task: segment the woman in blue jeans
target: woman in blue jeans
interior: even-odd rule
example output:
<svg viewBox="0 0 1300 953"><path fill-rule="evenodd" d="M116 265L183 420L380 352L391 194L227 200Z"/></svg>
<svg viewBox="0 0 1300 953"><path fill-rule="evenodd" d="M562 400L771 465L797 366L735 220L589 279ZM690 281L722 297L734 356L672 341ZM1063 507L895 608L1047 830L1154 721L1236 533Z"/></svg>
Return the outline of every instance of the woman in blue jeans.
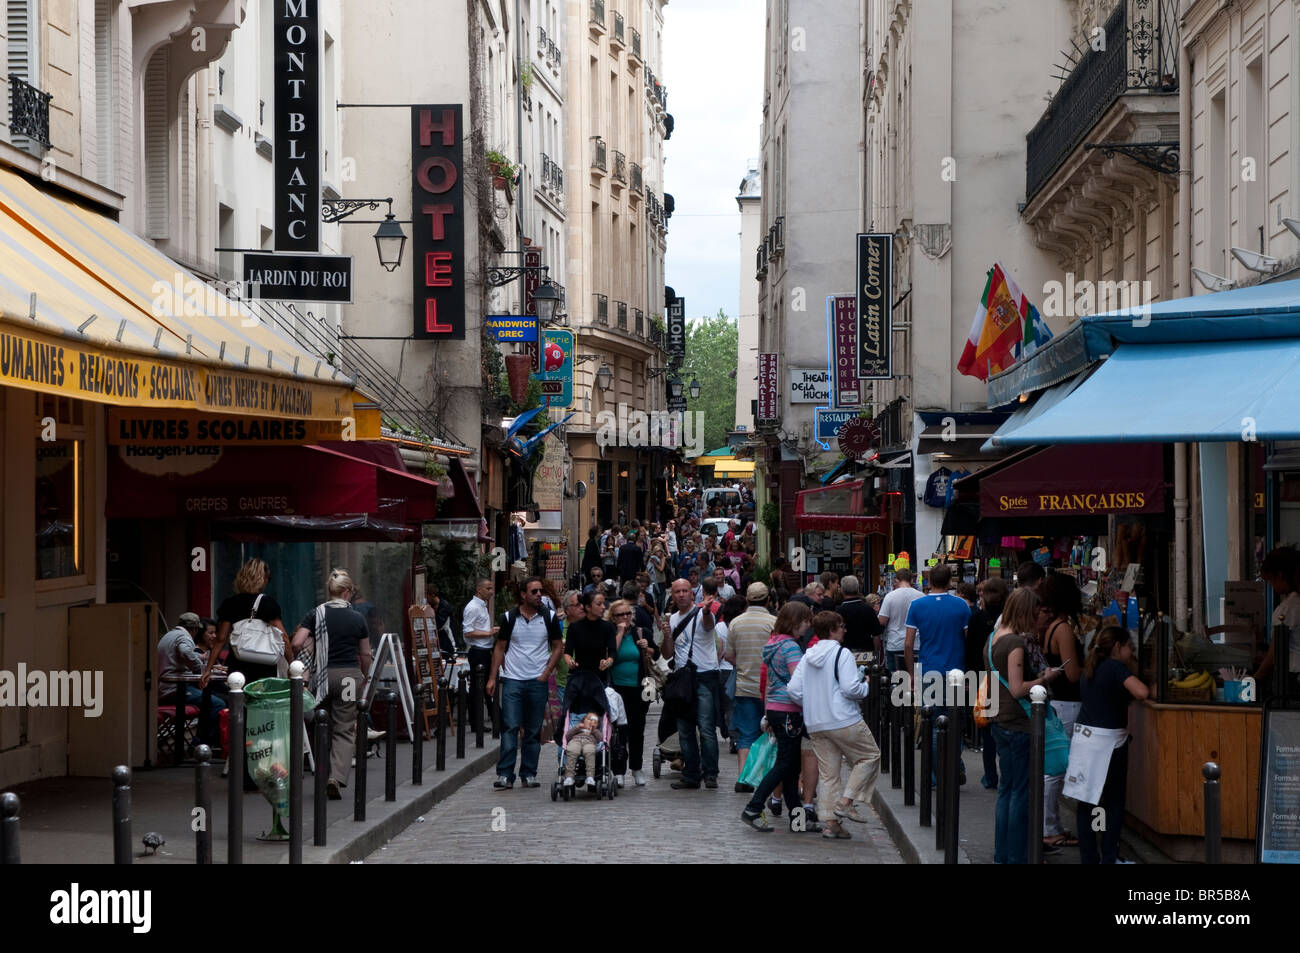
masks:
<svg viewBox="0 0 1300 953"><path fill-rule="evenodd" d="M1028 857L1030 723L1026 699L1034 685L1048 685L1060 672L1052 668L1033 681L1026 680L1027 640L1032 640L1040 599L1031 589L1021 588L1010 595L1003 609L1001 623L991 637L986 650L998 675L998 707L992 728L999 760L999 778L995 822L995 864L1026 864Z"/></svg>

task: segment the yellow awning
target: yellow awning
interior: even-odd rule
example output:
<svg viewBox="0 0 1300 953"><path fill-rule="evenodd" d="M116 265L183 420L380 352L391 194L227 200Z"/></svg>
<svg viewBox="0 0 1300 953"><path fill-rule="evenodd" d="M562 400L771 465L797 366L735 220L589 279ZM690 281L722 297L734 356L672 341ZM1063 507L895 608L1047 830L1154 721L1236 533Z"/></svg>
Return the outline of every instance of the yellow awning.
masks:
<svg viewBox="0 0 1300 953"><path fill-rule="evenodd" d="M375 409L375 403L340 379L337 371L234 301L218 293L145 241L109 219L42 192L19 175L0 168L0 384L127 407L172 408L241 415L338 422L350 416L358 421L358 440L379 436L374 414L356 412Z"/></svg>
<svg viewBox="0 0 1300 953"><path fill-rule="evenodd" d="M753 461L732 460L723 465L714 465L714 475L720 477L725 476L730 477L751 478L754 473L755 465Z"/></svg>

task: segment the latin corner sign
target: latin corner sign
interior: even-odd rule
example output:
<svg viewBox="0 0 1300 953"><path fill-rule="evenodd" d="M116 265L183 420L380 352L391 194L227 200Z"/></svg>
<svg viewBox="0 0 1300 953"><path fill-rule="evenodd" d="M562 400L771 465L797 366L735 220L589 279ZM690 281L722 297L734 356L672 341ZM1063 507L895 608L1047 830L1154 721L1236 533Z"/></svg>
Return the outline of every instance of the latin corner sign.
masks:
<svg viewBox="0 0 1300 953"><path fill-rule="evenodd" d="M463 340L466 334L464 272L465 241L463 167L463 105L457 104L412 106L412 206L413 230L414 336L419 339Z"/></svg>
<svg viewBox="0 0 1300 953"><path fill-rule="evenodd" d="M886 234L858 234L857 242L857 378L862 379L890 379L892 375L891 341L892 337L892 299L893 235Z"/></svg>

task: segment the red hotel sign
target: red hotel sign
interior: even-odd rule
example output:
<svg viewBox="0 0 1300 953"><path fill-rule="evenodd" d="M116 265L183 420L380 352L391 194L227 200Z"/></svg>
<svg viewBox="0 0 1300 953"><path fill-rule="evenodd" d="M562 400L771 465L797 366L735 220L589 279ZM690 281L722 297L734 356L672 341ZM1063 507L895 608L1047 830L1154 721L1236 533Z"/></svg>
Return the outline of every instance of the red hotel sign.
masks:
<svg viewBox="0 0 1300 953"><path fill-rule="evenodd" d="M461 104L412 106L412 127L414 307L414 337L422 339L465 339L463 137Z"/></svg>
<svg viewBox="0 0 1300 953"><path fill-rule="evenodd" d="M758 394L756 424L775 422L779 420L780 406L779 375L779 353L759 353Z"/></svg>

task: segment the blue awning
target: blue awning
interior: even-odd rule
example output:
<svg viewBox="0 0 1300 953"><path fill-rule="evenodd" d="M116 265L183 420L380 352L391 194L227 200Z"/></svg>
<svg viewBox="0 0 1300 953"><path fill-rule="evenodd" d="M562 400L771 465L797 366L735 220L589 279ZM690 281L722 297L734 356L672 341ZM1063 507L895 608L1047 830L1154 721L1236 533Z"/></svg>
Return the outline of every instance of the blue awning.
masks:
<svg viewBox="0 0 1300 953"><path fill-rule="evenodd" d="M993 445L1013 447L1041 444L1080 443L1243 441L1251 431L1258 440L1300 439L1300 412L1295 404L1300 388L1300 338L1138 345L1123 344L1091 376L1057 404L1015 430L993 437Z"/></svg>
<svg viewBox="0 0 1300 953"><path fill-rule="evenodd" d="M1084 372L1054 386L1042 393L1030 398L1028 402L1020 405L1017 409L988 440L983 443L980 449L982 453L992 453L998 450L1000 437L1013 433L1057 405L1081 385L1089 375Z"/></svg>
<svg viewBox="0 0 1300 953"><path fill-rule="evenodd" d="M1018 399L1019 395L1056 384L1115 351L1119 344L1161 344L1291 339L1300 338L1300 279L1158 302L1141 309L1125 309L1081 318L1067 332L988 382L988 406L1002 407Z"/></svg>

